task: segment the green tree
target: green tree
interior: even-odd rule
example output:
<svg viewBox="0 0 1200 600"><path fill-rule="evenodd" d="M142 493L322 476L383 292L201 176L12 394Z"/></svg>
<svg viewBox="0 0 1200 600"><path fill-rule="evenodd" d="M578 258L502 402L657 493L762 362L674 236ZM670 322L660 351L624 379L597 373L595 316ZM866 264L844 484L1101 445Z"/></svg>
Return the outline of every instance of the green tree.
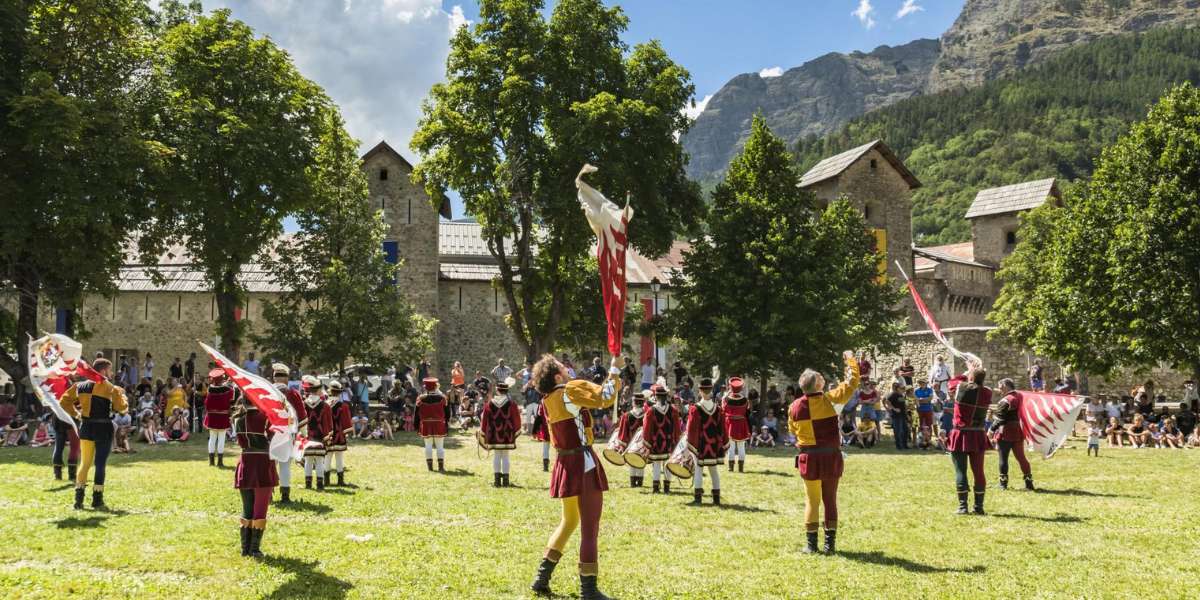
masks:
<svg viewBox="0 0 1200 600"><path fill-rule="evenodd" d="M991 318L1000 326L995 335L1009 336L1042 353L1068 362L1090 372L1105 374L1122 367L1141 369L1165 362L1200 375L1200 255L1195 239L1200 239L1200 91L1186 83L1168 92L1143 120L1103 152L1094 175L1085 188L1067 196L1064 208L1033 211L1021 226L1019 248L1005 262L998 276L1005 285Z"/></svg>
<svg viewBox="0 0 1200 600"><path fill-rule="evenodd" d="M591 179L596 187L615 195L630 192L637 215L630 229L631 245L647 256L666 252L676 235L694 225L703 209L697 187L684 176L685 156L674 135L688 126L681 111L694 93L688 72L670 59L657 41L637 45L631 50L619 39L628 22L620 8L607 8L598 0L561 0L548 20L543 17L541 0L483 0L477 25L462 29L452 38L446 83L433 86L412 146L424 156L413 175L439 203L447 187L459 191L469 212L479 220L490 251L500 266L499 282L510 308L509 326L530 358L553 349L568 312L579 281L572 273L590 251L593 237L575 199L574 176L586 161L602 167Z"/></svg>
<svg viewBox="0 0 1200 600"><path fill-rule="evenodd" d="M345 132L340 116L331 111L312 172L312 187L316 203L296 216L300 232L282 238L263 262L283 291L278 300L267 304L263 313L269 326L264 334L253 338L264 352L317 368L345 367L350 357L361 363L383 366L414 360L432 348L431 333L434 321L416 314L395 285L398 265L388 263L382 248L386 227L381 214L369 208L368 183L361 169L356 142Z"/></svg>
<svg viewBox="0 0 1200 600"><path fill-rule="evenodd" d="M244 301L244 288L238 278L239 270L281 233L283 217L312 205L313 197L308 171L313 168L323 116L333 109L322 90L297 72L288 55L267 38L256 37L250 26L231 18L227 9L180 23L166 32L158 49L157 73L167 90L164 122L165 140L174 150L171 183L172 212L161 219L183 238L189 252L202 269L216 296L218 329L223 350L237 356L244 331L235 314Z"/></svg>
<svg viewBox="0 0 1200 600"><path fill-rule="evenodd" d="M0 213L0 283L15 292L15 311L0 307L0 368L21 380L28 333L38 338L38 306L78 309L86 293L114 293L117 271L132 249L146 256L156 255L163 238L138 229L156 207L154 187L161 174L166 149L154 139L151 100L157 95L147 77L152 45L148 8L138 0L24 0L0 4Z"/></svg>
<svg viewBox="0 0 1200 600"><path fill-rule="evenodd" d="M746 146L730 165L725 180L716 187L707 224L708 235L694 241L681 271L672 281L674 304L666 317L668 329L683 342L683 357L694 364L719 364L725 373L749 374L759 379L765 395L767 380L778 372L796 378L805 367L832 369L844 349L875 345L892 348L902 327L899 290L878 278L880 256L876 253L864 219L845 201L836 201L824 210L816 210L811 193L798 188L799 176L783 141L772 134L760 114L754 118Z"/></svg>

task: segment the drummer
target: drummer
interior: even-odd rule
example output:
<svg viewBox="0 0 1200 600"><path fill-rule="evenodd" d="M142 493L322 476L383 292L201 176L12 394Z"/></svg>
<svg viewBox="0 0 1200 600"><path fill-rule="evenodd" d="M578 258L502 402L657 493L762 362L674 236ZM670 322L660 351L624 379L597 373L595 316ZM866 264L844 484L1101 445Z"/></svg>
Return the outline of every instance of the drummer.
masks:
<svg viewBox="0 0 1200 600"><path fill-rule="evenodd" d="M649 458L652 462L652 493L670 493L670 473L665 471L666 463L682 436L682 421L679 410L670 402L670 395L665 385L659 383L650 387L655 399L652 408L644 411L643 428L643 437L649 451Z"/></svg>
<svg viewBox="0 0 1200 600"><path fill-rule="evenodd" d="M642 430L646 402L651 395L649 389L637 394L632 397L633 406L631 410L623 414L619 420L615 436L621 453L628 457L628 451L633 450L632 445L636 434ZM625 461L629 468L631 488L643 487L645 464L643 460L630 461L625 457ZM634 466L636 461L641 466Z"/></svg>

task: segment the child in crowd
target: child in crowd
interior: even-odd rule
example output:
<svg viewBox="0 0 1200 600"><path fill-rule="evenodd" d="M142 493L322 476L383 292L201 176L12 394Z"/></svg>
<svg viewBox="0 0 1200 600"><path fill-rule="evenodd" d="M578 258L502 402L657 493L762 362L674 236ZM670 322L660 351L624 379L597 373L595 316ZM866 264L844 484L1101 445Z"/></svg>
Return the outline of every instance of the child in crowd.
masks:
<svg viewBox="0 0 1200 600"><path fill-rule="evenodd" d="M773 448L775 447L775 442L769 430L766 426L762 426L759 433L752 439L751 445L756 448L760 447Z"/></svg>
<svg viewBox="0 0 1200 600"><path fill-rule="evenodd" d="M381 418L377 416L377 425L373 430L372 435L374 439L385 440L394 440L394 429L391 420L388 418Z"/></svg>
<svg viewBox="0 0 1200 600"><path fill-rule="evenodd" d="M1151 442L1151 433L1144 419L1143 415L1139 413L1134 416L1133 422L1126 431L1126 435L1132 445L1136 448L1140 448L1148 446Z"/></svg>
<svg viewBox="0 0 1200 600"><path fill-rule="evenodd" d="M158 423L157 418L152 408L142 412L141 429L141 434L142 440L151 445L158 444L161 436L158 430Z"/></svg>
<svg viewBox="0 0 1200 600"><path fill-rule="evenodd" d="M1169 417L1160 424L1160 447L1182 449L1184 446L1184 437L1176 425L1173 419Z"/></svg>
<svg viewBox="0 0 1200 600"><path fill-rule="evenodd" d="M1089 456L1093 455L1093 450L1095 456L1098 457L1099 453L1100 440L1104 435L1104 429L1097 423L1093 423L1089 425L1087 445L1087 453Z"/></svg>
<svg viewBox="0 0 1200 600"><path fill-rule="evenodd" d="M128 437L132 422L130 416L126 413L116 415L113 419L114 431L114 445L113 452L118 453L130 453L131 451Z"/></svg>
<svg viewBox="0 0 1200 600"><path fill-rule="evenodd" d="M930 448L932 439L934 409L933 400L933 390L929 387L925 378L921 378L916 381L918 386L913 390L919 426L917 444L920 448L926 450Z"/></svg>
<svg viewBox="0 0 1200 600"><path fill-rule="evenodd" d="M1117 417L1110 417L1108 426L1105 430L1105 435L1108 440L1108 444L1110 448L1114 447L1118 448L1123 445L1124 430L1121 425Z"/></svg>
<svg viewBox="0 0 1200 600"><path fill-rule="evenodd" d="M855 440L861 448L872 448L878 440L879 431L874 419L865 417L860 419L855 434Z"/></svg>
<svg viewBox="0 0 1200 600"><path fill-rule="evenodd" d="M406 405L403 410L403 415L402 419L403 426L403 430L410 432L415 430L414 425L414 411L412 406Z"/></svg>
<svg viewBox="0 0 1200 600"><path fill-rule="evenodd" d="M854 442L856 438L855 434L856 430L856 422L851 418L850 413L843 412L839 418L840 422L841 444L844 447L848 446Z"/></svg>
<svg viewBox="0 0 1200 600"><path fill-rule="evenodd" d="M361 405L356 405L354 411L354 415L351 420L353 431L353 435L362 439L366 439L370 437L372 427L370 420L364 411Z"/></svg>
<svg viewBox="0 0 1200 600"><path fill-rule="evenodd" d="M13 417L9 424L4 427L4 447L15 447L20 444L27 430L28 426L23 422L22 417L18 414Z"/></svg>
<svg viewBox="0 0 1200 600"><path fill-rule="evenodd" d="M1200 448L1200 426L1199 428L1194 429L1190 436L1188 436L1187 441L1187 448Z"/></svg>
<svg viewBox="0 0 1200 600"><path fill-rule="evenodd" d="M31 447L44 447L53 445L54 441L49 432L49 419L43 418L38 424L33 438L30 444Z"/></svg>

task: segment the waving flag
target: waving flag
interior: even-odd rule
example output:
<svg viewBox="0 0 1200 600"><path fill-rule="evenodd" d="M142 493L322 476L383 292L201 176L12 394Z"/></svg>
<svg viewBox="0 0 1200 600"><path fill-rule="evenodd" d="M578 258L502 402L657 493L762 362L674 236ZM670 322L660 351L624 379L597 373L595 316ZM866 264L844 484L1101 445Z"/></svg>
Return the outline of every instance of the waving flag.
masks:
<svg viewBox="0 0 1200 600"><path fill-rule="evenodd" d="M932 314L923 301L914 284L897 261L896 265L904 277L916 307L936 340L940 343L952 354L968 363L982 364L980 358L972 353L959 351L947 339L934 319Z"/></svg>
<svg viewBox="0 0 1200 600"><path fill-rule="evenodd" d="M1069 395L1022 391L1022 400L1019 412L1020 423L1028 445L1034 449L1046 459L1050 458L1073 429L1084 403L1084 397Z"/></svg>
<svg viewBox="0 0 1200 600"><path fill-rule="evenodd" d="M27 366L34 393L40 403L51 411L59 419L75 427L75 422L60 405L59 398L71 386L70 376L78 375L97 382L104 378L82 359L82 344L62 334L48 334L34 341L31 336L28 346Z"/></svg>
<svg viewBox="0 0 1200 600"><path fill-rule="evenodd" d="M623 337L623 324L627 299L626 288L626 252L628 241L627 234L628 224L633 216L633 210L628 204L622 209L611 202L602 194L583 181L581 176L599 170L590 164L585 164L575 179L578 191L578 199L589 223L598 240L597 251L602 294L607 321L608 349L611 356L618 356L621 352Z"/></svg>
<svg viewBox="0 0 1200 600"><path fill-rule="evenodd" d="M270 456L277 461L288 461L298 449L302 450L307 444L307 439L297 433L297 417L294 410L281 391L260 376L244 370L215 349L201 342L200 344L213 360L250 400L267 418L273 435L270 444ZM292 434L296 434L296 447L293 448Z"/></svg>

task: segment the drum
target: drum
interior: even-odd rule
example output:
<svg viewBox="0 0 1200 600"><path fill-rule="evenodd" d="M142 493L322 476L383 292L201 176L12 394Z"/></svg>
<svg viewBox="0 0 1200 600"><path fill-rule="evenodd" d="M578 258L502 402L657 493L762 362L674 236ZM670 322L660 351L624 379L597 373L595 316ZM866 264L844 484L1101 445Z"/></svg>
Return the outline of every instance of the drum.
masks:
<svg viewBox="0 0 1200 600"><path fill-rule="evenodd" d="M606 448L602 452L604 458L614 465L619 466L623 466L627 463L624 457L626 446L619 436L620 432L617 429L611 436Z"/></svg>
<svg viewBox="0 0 1200 600"><path fill-rule="evenodd" d="M690 450L687 445L686 439L681 439L672 453L667 463L666 467L669 472L679 478L686 480L692 478L696 462L696 457Z"/></svg>
<svg viewBox="0 0 1200 600"><path fill-rule="evenodd" d="M640 428L635 434L630 443L628 448L623 457L626 464L636 469L644 468L649 462L649 458L650 452L643 439L643 433Z"/></svg>

